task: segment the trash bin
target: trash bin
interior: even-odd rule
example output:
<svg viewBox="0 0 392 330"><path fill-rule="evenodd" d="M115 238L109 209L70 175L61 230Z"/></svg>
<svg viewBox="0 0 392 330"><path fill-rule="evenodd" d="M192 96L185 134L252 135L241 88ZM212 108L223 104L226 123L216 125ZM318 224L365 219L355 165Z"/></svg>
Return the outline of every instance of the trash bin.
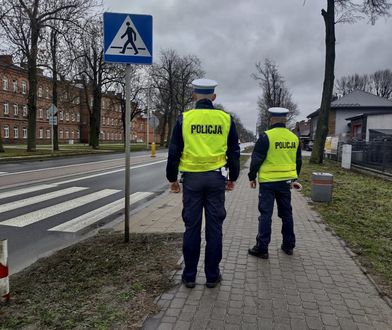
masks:
<svg viewBox="0 0 392 330"><path fill-rule="evenodd" d="M74 140L73 139L69 139L68 142L68 144L74 144Z"/></svg>
<svg viewBox="0 0 392 330"><path fill-rule="evenodd" d="M312 172L312 179L311 198L313 201L320 202L330 202L332 199L333 176L333 175L329 173L316 172Z"/></svg>

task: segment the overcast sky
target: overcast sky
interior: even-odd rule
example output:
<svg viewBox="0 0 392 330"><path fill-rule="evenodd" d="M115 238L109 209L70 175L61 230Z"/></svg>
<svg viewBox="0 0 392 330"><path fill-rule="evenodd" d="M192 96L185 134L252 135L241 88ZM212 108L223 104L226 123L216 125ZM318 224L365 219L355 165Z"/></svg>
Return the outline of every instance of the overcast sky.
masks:
<svg viewBox="0 0 392 330"><path fill-rule="evenodd" d="M160 50L169 48L174 49L181 55L193 54L200 58L207 77L218 81L219 85L216 90L218 103L223 104L227 110L238 114L245 126L255 132L257 117L257 100L261 93L256 81L251 78L251 74L255 72L255 63L268 58L274 61L286 83L300 112L298 120L303 119L320 106L324 68L325 49L324 44L324 26L321 11L328 1L302 0L153 0L104 0L105 11L141 14L149 14L153 16L154 61L158 61ZM337 24L336 29L336 64L335 77L358 73L371 73L379 69L392 69L392 45L391 40L392 18L380 18L374 27L368 23L366 19L355 24Z"/></svg>

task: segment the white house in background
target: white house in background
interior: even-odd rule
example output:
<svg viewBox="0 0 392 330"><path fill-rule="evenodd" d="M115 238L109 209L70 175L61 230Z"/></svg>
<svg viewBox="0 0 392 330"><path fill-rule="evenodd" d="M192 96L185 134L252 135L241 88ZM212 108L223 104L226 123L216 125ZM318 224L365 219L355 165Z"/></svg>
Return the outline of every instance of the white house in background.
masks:
<svg viewBox="0 0 392 330"><path fill-rule="evenodd" d="M350 122L352 131L352 139L356 141L371 141L392 140L392 111L388 112L375 112L365 113L360 115L347 118L345 119Z"/></svg>
<svg viewBox="0 0 392 330"><path fill-rule="evenodd" d="M331 112L330 112L328 125L329 131L328 136L338 136L340 141L345 141L360 137L364 141L369 134L368 129L392 129L392 124L389 113L392 115L392 101L361 90L354 90L354 91L346 95L331 102ZM310 121L311 140L314 140L314 136L316 131L319 109L307 116ZM363 123L359 126L352 125L351 118L366 114L372 124L364 127ZM383 118L387 120L381 127L377 127L382 119ZM385 117L378 117L368 116L372 114Z"/></svg>

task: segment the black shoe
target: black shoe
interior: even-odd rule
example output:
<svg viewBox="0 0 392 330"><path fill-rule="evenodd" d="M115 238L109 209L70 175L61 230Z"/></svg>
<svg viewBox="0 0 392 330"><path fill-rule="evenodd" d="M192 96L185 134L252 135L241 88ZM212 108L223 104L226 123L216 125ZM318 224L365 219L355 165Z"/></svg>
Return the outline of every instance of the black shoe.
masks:
<svg viewBox="0 0 392 330"><path fill-rule="evenodd" d="M281 248L287 255L293 255L293 250L294 249L290 248L285 247L282 243Z"/></svg>
<svg viewBox="0 0 392 330"><path fill-rule="evenodd" d="M207 281L206 283L206 287L209 288L215 288L218 284L219 283L222 281L222 277L221 274L219 274L218 279L216 281L212 282Z"/></svg>
<svg viewBox="0 0 392 330"><path fill-rule="evenodd" d="M182 283L188 288L195 288L196 283L191 281L186 281L182 276Z"/></svg>
<svg viewBox="0 0 392 330"><path fill-rule="evenodd" d="M248 253L251 255L264 259L268 259L269 257L268 250L263 250L265 251L258 250L258 249L255 245L253 248L249 249L248 248Z"/></svg>

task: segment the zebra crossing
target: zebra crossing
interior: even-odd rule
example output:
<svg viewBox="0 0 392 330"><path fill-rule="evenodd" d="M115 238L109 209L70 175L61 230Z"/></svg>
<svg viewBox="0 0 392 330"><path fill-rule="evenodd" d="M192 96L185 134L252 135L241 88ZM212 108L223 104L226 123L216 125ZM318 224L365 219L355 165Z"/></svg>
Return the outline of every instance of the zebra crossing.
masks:
<svg viewBox="0 0 392 330"><path fill-rule="evenodd" d="M75 186L63 188L59 187L59 184L43 184L4 192L0 192L0 226L7 226L17 228L24 228L55 216L59 216L64 221L47 229L48 232L57 232L76 233L86 228L99 222L104 219L121 211L124 209L124 198L119 194L122 190L110 189L104 189L92 192L89 187L83 187ZM78 208L88 206L97 201L104 205L73 218L69 218L68 211ZM137 192L130 195L130 206L147 198L154 194L151 192ZM19 200L8 202L5 199L17 196L21 196ZM112 197L117 194L118 198L114 201L107 202L105 198ZM32 210L26 213L21 209L27 206L31 206ZM7 219L7 212L12 212L17 215ZM66 197L66 201L58 202L58 198ZM35 195L24 198L22 197L27 194L33 194ZM54 190L48 192L45 190Z"/></svg>

